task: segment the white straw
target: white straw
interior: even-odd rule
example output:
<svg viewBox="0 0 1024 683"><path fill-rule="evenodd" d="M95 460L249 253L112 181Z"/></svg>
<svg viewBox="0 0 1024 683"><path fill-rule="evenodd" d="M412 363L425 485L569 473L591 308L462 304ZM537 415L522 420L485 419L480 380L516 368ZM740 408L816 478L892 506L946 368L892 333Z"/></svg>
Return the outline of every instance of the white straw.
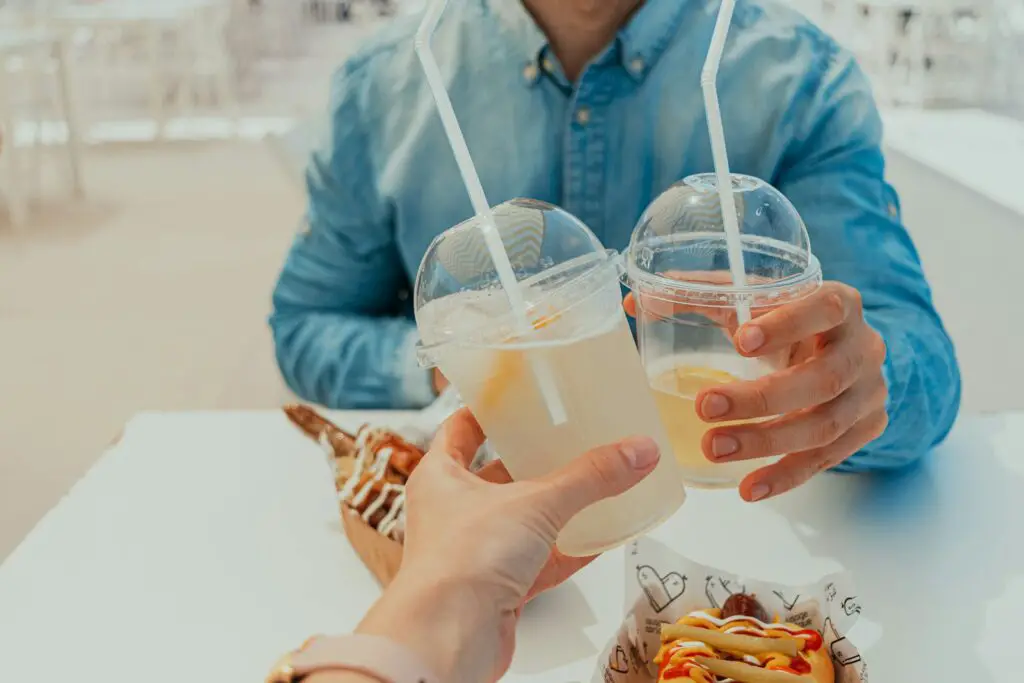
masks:
<svg viewBox="0 0 1024 683"><path fill-rule="evenodd" d="M422 65L429 88L433 96L444 128L475 212L482 220L481 228L487 248L522 333L532 332L533 328L519 284L499 233L491 210L446 89L443 77L431 49L431 39L447 4L447 0L431 0L415 36L415 49ZM568 419L546 358L535 355L531 360L532 368L553 423L558 426Z"/></svg>
<svg viewBox="0 0 1024 683"><path fill-rule="evenodd" d="M722 54L734 11L735 0L722 0L713 33L707 57L701 73L701 82L704 98L711 146L726 239L728 259L734 287L746 288L747 282L741 236L726 147L726 143L717 90L717 78ZM741 298L735 303L739 326L751 320L750 304L746 299Z"/></svg>

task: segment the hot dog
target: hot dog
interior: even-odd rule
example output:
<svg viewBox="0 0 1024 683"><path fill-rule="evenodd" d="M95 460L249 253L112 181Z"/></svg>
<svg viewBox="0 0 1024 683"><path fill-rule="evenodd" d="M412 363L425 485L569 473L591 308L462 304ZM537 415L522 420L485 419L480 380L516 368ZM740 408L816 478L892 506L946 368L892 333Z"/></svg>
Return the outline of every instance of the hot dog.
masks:
<svg viewBox="0 0 1024 683"><path fill-rule="evenodd" d="M284 411L291 421L308 436L320 443L334 472L339 504L358 513L365 522L384 535L400 541L404 530L404 487L409 477L424 455L424 451L391 430L364 425L353 435L343 430L307 406L290 405L284 407Z"/></svg>
<svg viewBox="0 0 1024 683"><path fill-rule="evenodd" d="M754 596L738 594L730 597L722 609L709 609L690 613L675 623L662 625L662 644L654 661L659 666L658 683L688 683L834 683L835 675L833 665L820 633L791 624L769 623L766 612Z"/></svg>

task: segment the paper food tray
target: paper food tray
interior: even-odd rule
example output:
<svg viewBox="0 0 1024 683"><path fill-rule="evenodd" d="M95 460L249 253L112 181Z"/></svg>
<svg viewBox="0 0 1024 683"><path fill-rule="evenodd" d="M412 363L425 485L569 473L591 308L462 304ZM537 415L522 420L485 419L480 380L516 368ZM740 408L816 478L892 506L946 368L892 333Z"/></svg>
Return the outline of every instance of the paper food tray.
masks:
<svg viewBox="0 0 1024 683"><path fill-rule="evenodd" d="M344 507L341 516L345 534L356 553L382 586L386 587L391 583L398 571L402 558L402 545L396 541L381 534L370 526L355 511Z"/></svg>
<svg viewBox="0 0 1024 683"><path fill-rule="evenodd" d="M777 615L783 621L818 630L833 661L836 683L868 683L867 667L858 650L846 636L862 611L848 574L831 574L815 583L801 586L790 586L747 579L689 560L650 538L640 538L625 548L626 567L625 616L619 629L599 656L592 683L653 683L657 678L657 669L653 661L660 645L660 631L662 623L673 623L690 612L722 606L727 598L734 593L755 595L769 615Z"/></svg>

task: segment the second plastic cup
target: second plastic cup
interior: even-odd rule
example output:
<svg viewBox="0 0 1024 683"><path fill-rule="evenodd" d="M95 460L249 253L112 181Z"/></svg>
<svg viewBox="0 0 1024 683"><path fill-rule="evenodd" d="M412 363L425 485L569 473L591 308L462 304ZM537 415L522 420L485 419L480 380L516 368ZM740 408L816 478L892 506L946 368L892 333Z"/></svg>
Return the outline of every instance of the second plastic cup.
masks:
<svg viewBox="0 0 1024 683"><path fill-rule="evenodd" d="M488 253L479 216L450 229L434 240L421 264L416 283L416 319L421 338L420 359L425 365L436 366L454 385L481 424L491 444L515 480L547 475L590 449L636 435L653 436L665 455L653 473L628 492L588 507L572 519L558 537L558 548L567 555L586 556L623 544L667 519L685 501L684 488L621 305L619 254L608 252L580 221L554 206L530 200L513 200L494 208L495 221L528 308L529 332L523 332L521 314L512 310ZM550 404L552 398L559 404L562 420L555 422ZM536 373L548 373L543 387Z"/></svg>
<svg viewBox="0 0 1024 683"><path fill-rule="evenodd" d="M652 391L686 484L706 488L734 488L749 473L779 458L720 463L706 459L702 442L710 426L698 416L696 401L700 391L736 381L752 380L779 369L788 362L788 354L754 359L740 356L733 341L737 326L737 304L745 304L755 318L817 290L822 280L820 265L812 254L806 228L792 204L771 185L750 176L732 176L742 240L747 286L733 286L715 175L690 176L667 190L648 207L636 227L626 254L626 278L636 300L638 341Z"/></svg>

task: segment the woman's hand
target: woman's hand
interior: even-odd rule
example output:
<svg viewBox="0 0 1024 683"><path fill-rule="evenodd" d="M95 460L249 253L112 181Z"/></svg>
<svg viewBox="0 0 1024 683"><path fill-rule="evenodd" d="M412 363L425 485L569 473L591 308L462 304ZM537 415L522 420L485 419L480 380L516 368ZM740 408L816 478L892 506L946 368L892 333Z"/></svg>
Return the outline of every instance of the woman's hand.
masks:
<svg viewBox="0 0 1024 683"><path fill-rule="evenodd" d="M653 440L638 437L591 451L541 480L513 482L501 463L492 463L475 475L467 470L484 439L483 431L465 408L449 418L407 486L407 513L404 557L398 576L361 624L357 632L387 637L413 650L431 664L443 681L495 681L509 668L514 648L515 627L522 606L530 597L565 580L594 558L567 558L553 549L558 533L575 514L592 503L628 490L654 469L660 455Z"/></svg>
<svg viewBox="0 0 1024 683"><path fill-rule="evenodd" d="M701 308L675 306L674 310L653 310L654 315L693 313L706 317L730 334L739 353L748 357L783 358L783 368L756 380L731 383L703 390L695 397L698 415L708 423L763 420L709 429L703 440L704 455L713 462L728 462L786 455L779 461L748 475L740 485L740 494L748 501L758 501L793 489L817 474L840 463L881 435L889 422L885 406L888 394L882 371L887 349L883 340L865 321L859 291L840 282L827 282L815 293L766 313L737 329L735 311L727 308ZM631 294L624 303L627 313L635 316L638 308Z"/></svg>

